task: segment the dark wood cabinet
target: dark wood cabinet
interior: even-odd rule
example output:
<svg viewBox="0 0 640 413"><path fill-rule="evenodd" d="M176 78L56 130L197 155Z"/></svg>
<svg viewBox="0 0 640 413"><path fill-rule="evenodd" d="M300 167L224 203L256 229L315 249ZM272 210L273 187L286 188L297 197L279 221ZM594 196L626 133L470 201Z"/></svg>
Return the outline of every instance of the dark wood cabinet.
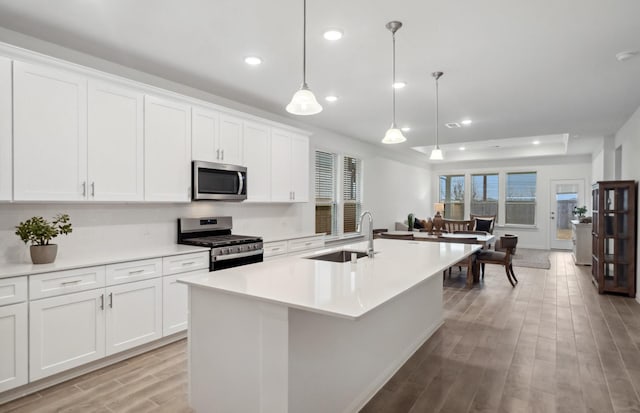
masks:
<svg viewBox="0 0 640 413"><path fill-rule="evenodd" d="M592 273L593 279L598 288L599 293L609 292L623 293L635 298L636 288L636 242L637 196L637 185L635 181L598 181L592 188L593 229L592 250Z"/></svg>

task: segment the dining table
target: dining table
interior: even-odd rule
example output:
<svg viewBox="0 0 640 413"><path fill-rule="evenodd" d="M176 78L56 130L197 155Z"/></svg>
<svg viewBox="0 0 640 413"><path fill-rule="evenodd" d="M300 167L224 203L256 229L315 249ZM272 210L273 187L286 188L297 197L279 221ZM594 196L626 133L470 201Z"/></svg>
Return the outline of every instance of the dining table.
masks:
<svg viewBox="0 0 640 413"><path fill-rule="evenodd" d="M431 242L462 243L472 243L482 245L482 249L488 249L495 240L495 236L490 233L435 233L411 231L388 231L380 234L381 237L390 239L409 240ZM467 272L466 284L470 289L474 283L479 282L479 270L478 266L475 262L473 254L466 258L467 260L467 267L472 270Z"/></svg>

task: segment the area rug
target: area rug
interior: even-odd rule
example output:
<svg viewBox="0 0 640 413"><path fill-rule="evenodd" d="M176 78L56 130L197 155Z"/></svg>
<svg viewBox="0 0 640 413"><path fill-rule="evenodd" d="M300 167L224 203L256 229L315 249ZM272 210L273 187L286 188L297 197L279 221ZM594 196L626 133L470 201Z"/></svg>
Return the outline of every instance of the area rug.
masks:
<svg viewBox="0 0 640 413"><path fill-rule="evenodd" d="M518 247L512 259L513 266L522 267L546 269L550 269L550 264L549 255L550 251L546 250L520 248Z"/></svg>

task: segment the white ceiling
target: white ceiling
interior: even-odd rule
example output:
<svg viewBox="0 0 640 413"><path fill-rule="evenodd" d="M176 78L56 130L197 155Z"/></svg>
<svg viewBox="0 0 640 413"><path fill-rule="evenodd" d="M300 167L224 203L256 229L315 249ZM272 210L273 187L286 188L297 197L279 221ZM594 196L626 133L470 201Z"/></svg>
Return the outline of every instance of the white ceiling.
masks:
<svg viewBox="0 0 640 413"><path fill-rule="evenodd" d="M413 128L406 134L408 141L391 149L410 152L412 147L434 144L434 83L430 73L437 70L446 72L440 80L440 141L448 159L462 160L476 152L479 159L492 154L473 142L509 139L509 148L520 143L521 150L502 151L505 158L531 152L530 137L551 135L549 151L560 147L557 140L563 141L564 153L583 153L596 136L613 135L640 104L640 57L623 62L616 61L615 54L625 50L640 50L640 2L636 0L443 1L421 0L308 0L308 84L320 99L329 94L341 96L337 103L322 102L324 112L301 120L352 137L378 144L391 122L391 36L384 26L390 20L401 20L405 26L397 33L397 78L409 84L397 93L397 124ZM65 0L0 0L0 26L30 35L285 116L284 107L301 83L302 0ZM344 29L344 39L331 43L321 37L328 26ZM458 122L466 117L474 120L471 126L447 130L443 123ZM242 58L254 54L265 60L260 67L247 67ZM462 143L471 149L464 155L457 149ZM588 144L574 144L582 138Z"/></svg>

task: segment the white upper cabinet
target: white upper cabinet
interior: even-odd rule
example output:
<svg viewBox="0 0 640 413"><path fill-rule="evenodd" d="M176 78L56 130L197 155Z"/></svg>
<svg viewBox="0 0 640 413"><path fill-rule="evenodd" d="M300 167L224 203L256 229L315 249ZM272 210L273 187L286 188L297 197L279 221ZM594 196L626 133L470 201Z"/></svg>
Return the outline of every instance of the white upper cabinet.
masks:
<svg viewBox="0 0 640 413"><path fill-rule="evenodd" d="M143 152L144 138L144 120L143 113L144 95L140 92L106 82L88 81L88 199L100 201L143 201L144 156Z"/></svg>
<svg viewBox="0 0 640 413"><path fill-rule="evenodd" d="M242 153L243 143L243 121L239 118L223 114L221 114L220 119L219 140L220 158L218 161L226 164L243 165Z"/></svg>
<svg viewBox="0 0 640 413"><path fill-rule="evenodd" d="M309 171L309 145L307 137L296 135L290 132L272 128L271 145L271 200L274 202L307 202L309 191L308 187Z"/></svg>
<svg viewBox="0 0 640 413"><path fill-rule="evenodd" d="M294 202L308 202L309 198L309 175L310 171L309 158L309 140L306 136L292 135L291 160L292 173L291 171L292 183L291 181Z"/></svg>
<svg viewBox="0 0 640 413"><path fill-rule="evenodd" d="M69 201L85 199L88 189L87 180L87 85L86 78L71 72L14 61L14 92L13 96L14 122L14 200L48 200Z"/></svg>
<svg viewBox="0 0 640 413"><path fill-rule="evenodd" d="M243 133L244 135L244 161L247 168L247 202L267 202L271 200L270 141L270 129L268 126L245 121Z"/></svg>
<svg viewBox="0 0 640 413"><path fill-rule="evenodd" d="M0 57L0 201L5 200L11 200L12 196L12 109L11 105L12 101L11 68L11 60Z"/></svg>
<svg viewBox="0 0 640 413"><path fill-rule="evenodd" d="M181 102L149 96L145 96L145 201L177 202L189 202L191 197L190 179L191 139L191 119L190 106Z"/></svg>
<svg viewBox="0 0 640 413"><path fill-rule="evenodd" d="M192 160L215 162L220 162L219 133L219 114L215 111L198 107L193 107L192 112Z"/></svg>

